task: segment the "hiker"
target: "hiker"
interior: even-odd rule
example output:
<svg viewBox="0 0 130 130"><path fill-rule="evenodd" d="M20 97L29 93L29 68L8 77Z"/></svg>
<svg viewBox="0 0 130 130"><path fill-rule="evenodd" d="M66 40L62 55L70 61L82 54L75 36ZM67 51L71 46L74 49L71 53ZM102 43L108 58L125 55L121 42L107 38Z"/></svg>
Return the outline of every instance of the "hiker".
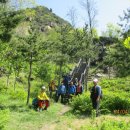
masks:
<svg viewBox="0 0 130 130"><path fill-rule="evenodd" d="M56 102L58 102L60 95L61 97L61 103L64 103L63 99L65 94L66 94L66 88L63 82L62 82L60 86L58 87L57 94Z"/></svg>
<svg viewBox="0 0 130 130"><path fill-rule="evenodd" d="M79 81L77 86L76 89L76 95L82 94L83 92L83 87L81 83L81 81Z"/></svg>
<svg viewBox="0 0 130 130"><path fill-rule="evenodd" d="M90 95L92 103L93 109L97 110L96 111L96 116L100 115L99 114L99 109L101 94L101 88L98 84L98 79L95 78L93 81L94 86L92 87L91 91L91 95Z"/></svg>
<svg viewBox="0 0 130 130"><path fill-rule="evenodd" d="M69 83L68 93L69 95L70 100L71 98L72 100L72 98L76 93L76 88L72 81Z"/></svg>
<svg viewBox="0 0 130 130"><path fill-rule="evenodd" d="M78 78L75 78L74 83L75 87L79 86L78 85Z"/></svg>
<svg viewBox="0 0 130 130"><path fill-rule="evenodd" d="M49 85L50 98L52 98L53 93L55 93L57 89L57 87L54 80L52 80Z"/></svg>
<svg viewBox="0 0 130 130"><path fill-rule="evenodd" d="M66 88L66 91L68 91L68 86L70 85L68 85L71 80L71 78L69 74L68 74L64 76L63 77L63 82Z"/></svg>
<svg viewBox="0 0 130 130"><path fill-rule="evenodd" d="M38 96L38 110L37 108L38 111L47 110L47 109L49 106L49 99L45 91L46 87L44 86L42 86L40 94ZM43 107L44 107L44 108L43 109Z"/></svg>

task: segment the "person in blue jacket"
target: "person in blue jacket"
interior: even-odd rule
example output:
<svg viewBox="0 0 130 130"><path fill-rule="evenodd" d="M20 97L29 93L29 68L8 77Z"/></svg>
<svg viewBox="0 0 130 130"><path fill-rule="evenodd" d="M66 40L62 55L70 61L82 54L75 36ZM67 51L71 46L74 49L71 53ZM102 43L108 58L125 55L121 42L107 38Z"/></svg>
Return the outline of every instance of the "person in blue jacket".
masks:
<svg viewBox="0 0 130 130"><path fill-rule="evenodd" d="M68 91L69 83L71 80L71 78L69 74L68 74L64 76L63 77L63 82L66 88L66 91Z"/></svg>
<svg viewBox="0 0 130 130"><path fill-rule="evenodd" d="M76 88L74 84L72 83L74 82L70 82L68 90L69 97L72 98L76 93Z"/></svg>
<svg viewBox="0 0 130 130"><path fill-rule="evenodd" d="M63 103L64 96L66 93L66 88L63 82L62 82L60 86L58 88L57 93L57 97L56 102L58 102L60 95L61 97L61 103Z"/></svg>

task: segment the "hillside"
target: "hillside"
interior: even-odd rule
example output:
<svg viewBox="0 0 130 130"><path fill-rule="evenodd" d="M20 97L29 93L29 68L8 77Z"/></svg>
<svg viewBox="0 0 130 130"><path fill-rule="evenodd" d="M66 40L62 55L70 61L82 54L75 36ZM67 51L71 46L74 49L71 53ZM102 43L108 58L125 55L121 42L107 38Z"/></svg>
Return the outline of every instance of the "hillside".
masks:
<svg viewBox="0 0 130 130"><path fill-rule="evenodd" d="M36 26L37 26L38 30L42 32L44 32L48 27L48 29L50 28L54 28L58 26L61 26L61 24L66 24L70 25L68 22L58 16L52 12L52 9L48 9L48 8L41 6L39 6L33 9L35 12L36 12L34 21Z"/></svg>
<svg viewBox="0 0 130 130"><path fill-rule="evenodd" d="M49 9L43 6L38 6L34 8L28 8L24 10L14 11L8 12L4 12L4 10L3 9L3 13L0 14L1 18L0 27L2 30L0 32L0 39L5 42L9 42L13 36L14 35L18 35L22 36L28 34L28 30L29 30L31 24L33 24L33 26L38 33L44 33L51 29L53 29L62 25L67 25L71 26L69 22L61 18L54 13L53 14L52 9Z"/></svg>

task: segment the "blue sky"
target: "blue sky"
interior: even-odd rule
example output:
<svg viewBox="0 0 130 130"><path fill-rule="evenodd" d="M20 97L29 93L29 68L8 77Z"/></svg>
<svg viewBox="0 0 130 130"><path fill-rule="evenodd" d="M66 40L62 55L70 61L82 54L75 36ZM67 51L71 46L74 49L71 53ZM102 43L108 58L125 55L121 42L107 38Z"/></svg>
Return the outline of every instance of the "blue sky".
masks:
<svg viewBox="0 0 130 130"><path fill-rule="evenodd" d="M96 29L97 27L99 34L102 31L106 28L107 23L111 23L115 24L120 21L118 16L122 16L123 14L123 10L127 10L125 9L130 8L130 0L94 0L96 3L97 13L98 11L96 18L97 23L96 24ZM82 8L81 3L82 0L37 0L37 3L40 5L47 6L45 7L52 8L53 12L64 19L69 21L69 19L67 15L68 11L73 7L76 9L77 15L78 16L77 20L77 24L75 24L79 27L81 27L83 26L85 21L84 18L86 17L85 10Z"/></svg>

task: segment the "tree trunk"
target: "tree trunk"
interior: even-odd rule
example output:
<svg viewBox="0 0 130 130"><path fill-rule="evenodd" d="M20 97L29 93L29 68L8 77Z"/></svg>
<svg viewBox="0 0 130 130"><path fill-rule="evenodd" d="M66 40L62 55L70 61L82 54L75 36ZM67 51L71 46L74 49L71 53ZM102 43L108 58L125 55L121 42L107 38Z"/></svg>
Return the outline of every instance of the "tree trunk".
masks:
<svg viewBox="0 0 130 130"><path fill-rule="evenodd" d="M31 52L29 64L29 69L28 82L28 89L27 102L26 104L28 105L29 104L30 94L31 82L30 78L31 80L32 70L32 62L33 64L32 59L32 54Z"/></svg>
<svg viewBox="0 0 130 130"><path fill-rule="evenodd" d="M89 22L89 24L91 36L93 36L92 27L92 20L91 16L92 14L90 4L89 0L87 0L87 10Z"/></svg>

